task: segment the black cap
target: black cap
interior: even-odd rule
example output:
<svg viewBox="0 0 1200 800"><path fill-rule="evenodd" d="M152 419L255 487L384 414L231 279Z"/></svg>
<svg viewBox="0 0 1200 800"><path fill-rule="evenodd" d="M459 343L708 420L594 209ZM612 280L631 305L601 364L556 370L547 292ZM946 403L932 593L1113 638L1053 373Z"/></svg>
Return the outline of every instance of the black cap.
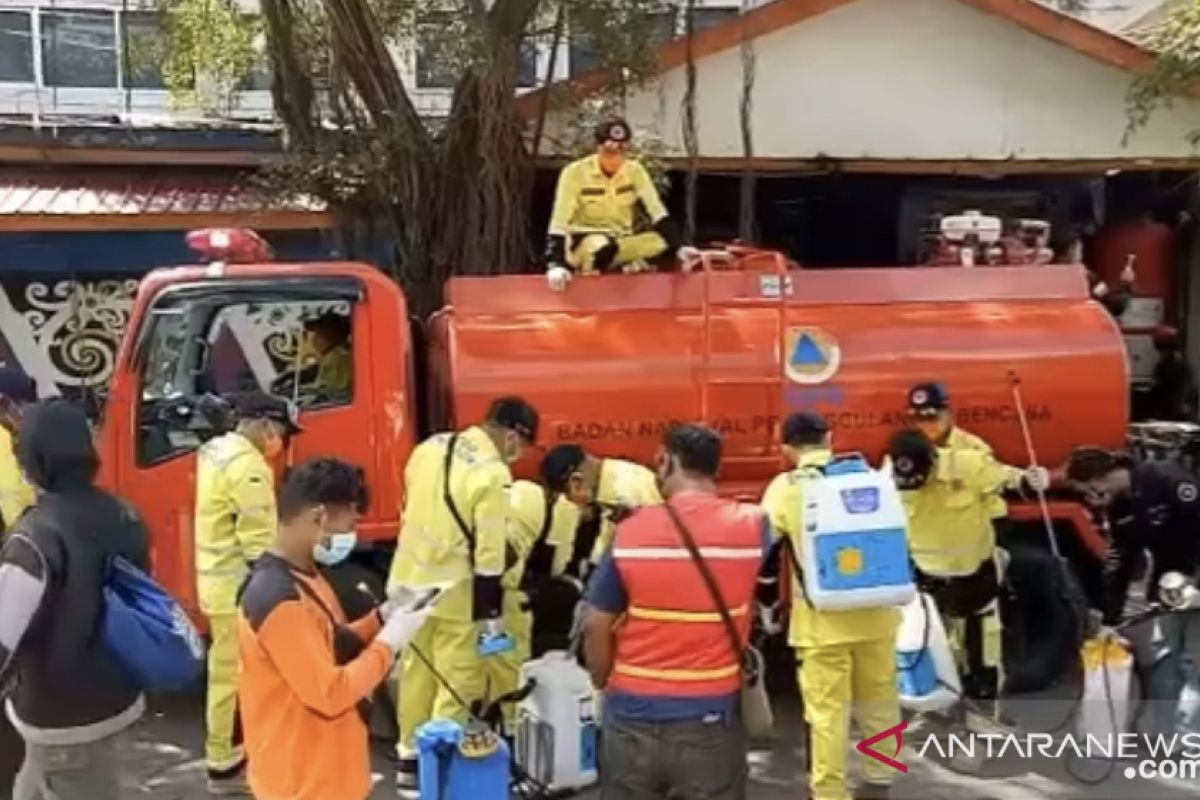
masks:
<svg viewBox="0 0 1200 800"><path fill-rule="evenodd" d="M258 391L252 391L231 394L227 398L236 411L239 419L269 419L283 426L287 434L295 434L302 430L298 423L298 410L295 405L284 399Z"/></svg>
<svg viewBox="0 0 1200 800"><path fill-rule="evenodd" d="M918 417L935 417L941 412L949 409L950 405L949 393L944 384L937 382L928 382L915 385L908 391L908 404L910 413Z"/></svg>
<svg viewBox="0 0 1200 800"><path fill-rule="evenodd" d="M914 429L906 429L898 432L889 440L888 453L892 463L892 471L896 484L902 489L916 489L924 485L933 470L936 457L935 447L923 433Z"/></svg>
<svg viewBox="0 0 1200 800"><path fill-rule="evenodd" d="M0 368L0 395L8 398L13 401L23 403L31 403L37 400L36 384L25 372L18 367L4 366Z"/></svg>
<svg viewBox="0 0 1200 800"><path fill-rule="evenodd" d="M627 121L620 118L616 118L600 123L595 130L595 139L597 144L602 144L608 141L614 141L622 143L630 143L632 139L632 131Z"/></svg>
<svg viewBox="0 0 1200 800"><path fill-rule="evenodd" d="M786 418L781 428L781 440L783 444L792 444L799 440L818 435L822 436L828 433L830 429L824 418L815 412L809 411L794 412Z"/></svg>
<svg viewBox="0 0 1200 800"><path fill-rule="evenodd" d="M351 323L348 316L330 311L304 322L303 326L305 330L314 331L327 331L332 335L344 340L349 337L351 330Z"/></svg>
<svg viewBox="0 0 1200 800"><path fill-rule="evenodd" d="M537 412L530 404L520 397L508 396L494 400L487 414L487 418L491 423L515 432L525 438L529 442L534 444L537 440L539 417Z"/></svg>
<svg viewBox="0 0 1200 800"><path fill-rule="evenodd" d="M543 482L549 490L560 493L564 492L570 475L578 471L587 457L585 450L577 444L561 444L553 447L543 458L540 469Z"/></svg>
<svg viewBox="0 0 1200 800"><path fill-rule="evenodd" d="M1132 463L1128 456L1121 452L1093 446L1081 446L1072 450L1066 466L1065 473L1068 480L1079 483L1086 483L1104 476L1118 469L1129 467Z"/></svg>

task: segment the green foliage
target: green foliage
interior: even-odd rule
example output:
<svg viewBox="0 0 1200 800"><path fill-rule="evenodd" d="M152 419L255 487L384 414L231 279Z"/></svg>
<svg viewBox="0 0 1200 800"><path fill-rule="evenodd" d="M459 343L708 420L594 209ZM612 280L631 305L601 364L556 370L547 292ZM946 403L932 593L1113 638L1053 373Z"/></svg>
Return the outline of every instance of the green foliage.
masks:
<svg viewBox="0 0 1200 800"><path fill-rule="evenodd" d="M1145 42L1157 55L1154 69L1134 81L1128 96L1128 126L1126 137L1145 125L1158 108L1171 106L1174 99L1186 95L1200 85L1200 0L1188 0L1172 10L1165 22L1149 34ZM1191 135L1194 144L1200 142L1200 130Z"/></svg>
<svg viewBox="0 0 1200 800"><path fill-rule="evenodd" d="M163 70L166 84L178 104L200 107L218 113L228 109L235 89L260 64L263 27L260 19L242 12L234 0L159 0L159 8L165 16L169 45L166 49Z"/></svg>

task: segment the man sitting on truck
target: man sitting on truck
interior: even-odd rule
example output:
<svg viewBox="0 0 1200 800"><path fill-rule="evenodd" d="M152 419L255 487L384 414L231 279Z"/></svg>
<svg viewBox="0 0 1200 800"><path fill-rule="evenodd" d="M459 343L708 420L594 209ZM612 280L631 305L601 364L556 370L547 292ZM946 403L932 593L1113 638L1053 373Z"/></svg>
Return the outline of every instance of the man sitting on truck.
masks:
<svg viewBox="0 0 1200 800"><path fill-rule="evenodd" d="M619 268L625 273L650 271L649 262L668 252L675 253L680 245L675 228L647 170L638 160L629 158L627 153L633 134L626 120L615 119L600 124L595 131L596 153L569 164L560 173L549 227L546 254L548 285L557 292L564 289L576 270L586 275ZM636 211L640 203L653 229L635 234Z"/></svg>
<svg viewBox="0 0 1200 800"><path fill-rule="evenodd" d="M560 494L582 509L589 509L600 517L600 528L594 544L588 552L587 569L596 564L611 542L616 524L633 509L643 506L662 504L662 499L654 472L642 465L621 459L599 458L588 453L578 444L560 444L551 449L542 460L541 469L543 481L548 490Z"/></svg>
<svg viewBox="0 0 1200 800"><path fill-rule="evenodd" d="M993 523L994 499L1011 482L1010 469L996 462L989 452L976 448L949 445L937 447L920 429L906 429L896 434L889 443L888 458L908 513L910 550L919 586L933 597L955 643L964 672L964 694L975 699L995 699L1000 688L1001 638L998 598L1001 575ZM1030 468L1022 478L1032 488L1045 487L1050 479L1044 468Z"/></svg>

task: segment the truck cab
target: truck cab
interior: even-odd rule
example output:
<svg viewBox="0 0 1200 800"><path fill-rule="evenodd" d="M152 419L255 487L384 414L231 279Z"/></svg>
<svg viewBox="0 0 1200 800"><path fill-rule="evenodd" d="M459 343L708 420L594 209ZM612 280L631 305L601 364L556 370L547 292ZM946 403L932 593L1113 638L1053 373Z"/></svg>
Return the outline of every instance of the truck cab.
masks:
<svg viewBox="0 0 1200 800"><path fill-rule="evenodd" d="M276 470L321 455L336 455L364 469L371 478L370 505L358 532L362 542L391 542L397 534L403 467L416 439L411 347L404 297L394 283L376 269L356 263L276 264L266 259L261 240L249 232L200 231L189 239L209 264L155 271L141 285L117 362L99 436L103 460L101 482L138 508L151 532L154 574L194 612L196 607L193 555L193 522L196 451L206 440L223 431L219 396L232 392L261 389L296 401L302 433L292 438ZM332 312L350 320L350 379L348 389L330 392L312 386L304 351L304 322Z"/></svg>

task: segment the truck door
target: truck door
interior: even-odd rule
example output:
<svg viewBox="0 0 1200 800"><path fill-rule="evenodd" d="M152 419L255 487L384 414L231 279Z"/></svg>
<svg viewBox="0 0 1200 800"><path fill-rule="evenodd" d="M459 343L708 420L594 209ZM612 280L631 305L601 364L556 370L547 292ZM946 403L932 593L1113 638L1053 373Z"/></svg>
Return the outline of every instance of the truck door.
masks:
<svg viewBox="0 0 1200 800"><path fill-rule="evenodd" d="M202 443L233 426L218 397L239 391L258 390L294 400L299 407L302 432L293 438L284 462L276 465L279 475L288 465L319 455L337 456L374 474L371 428L374 414L366 299L362 285L353 277L288 277L274 280L238 279L167 286L150 300L137 331L131 357L121 364L113 385L112 400L121 419L106 418L104 447L106 458L116 457L114 490L138 509L152 532L154 571L159 580L194 612L195 602L193 519L196 451ZM321 328L322 340L318 343L311 327Z"/></svg>

